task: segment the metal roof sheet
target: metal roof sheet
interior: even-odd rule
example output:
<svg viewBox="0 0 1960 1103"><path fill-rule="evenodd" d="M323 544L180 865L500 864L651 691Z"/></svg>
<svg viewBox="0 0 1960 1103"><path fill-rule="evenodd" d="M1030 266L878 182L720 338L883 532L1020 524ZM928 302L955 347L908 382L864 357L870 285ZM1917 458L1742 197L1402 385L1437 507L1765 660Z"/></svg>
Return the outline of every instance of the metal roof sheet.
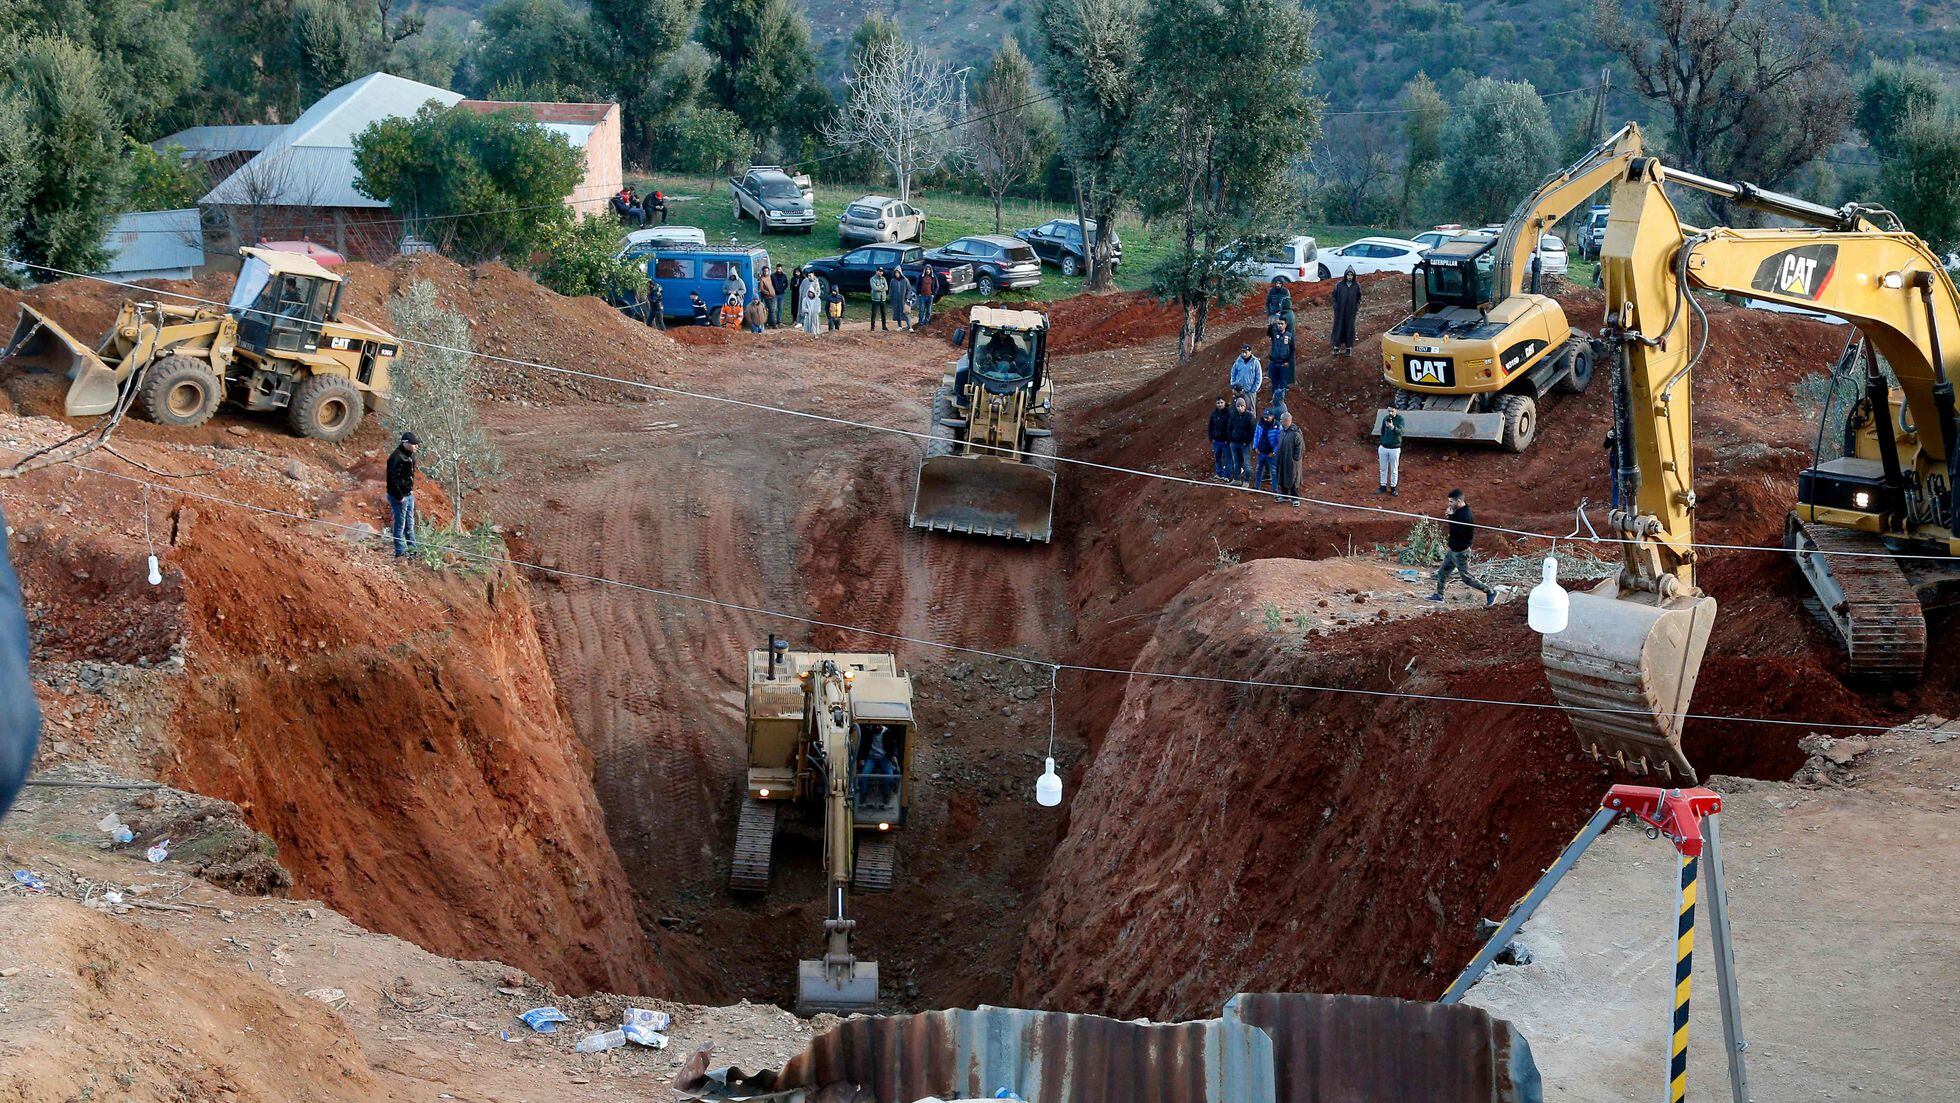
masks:
<svg viewBox="0 0 1960 1103"><path fill-rule="evenodd" d="M194 160L207 161L233 153L262 151L276 141L287 127L280 124L263 125L210 125L189 127L150 143L152 148L162 152L173 145L180 148Z"/></svg>
<svg viewBox="0 0 1960 1103"><path fill-rule="evenodd" d="M431 100L450 107L464 99L457 93L377 71L326 94L283 131L276 140L199 200L204 204L385 208L388 204L361 194L354 186L353 137L383 118L410 116Z"/></svg>
<svg viewBox="0 0 1960 1103"><path fill-rule="evenodd" d="M99 274L153 273L202 267L206 259L200 211L191 209L126 213L118 216L105 236L104 245L111 256Z"/></svg>

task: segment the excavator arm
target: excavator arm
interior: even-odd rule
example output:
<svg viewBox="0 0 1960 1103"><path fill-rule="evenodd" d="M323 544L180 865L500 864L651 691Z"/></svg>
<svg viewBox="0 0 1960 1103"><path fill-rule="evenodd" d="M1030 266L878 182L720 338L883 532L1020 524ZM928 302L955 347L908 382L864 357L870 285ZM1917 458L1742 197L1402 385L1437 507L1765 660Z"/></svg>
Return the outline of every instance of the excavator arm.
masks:
<svg viewBox="0 0 1960 1103"><path fill-rule="evenodd" d="M1680 733L1717 606L1696 584L1690 381L1706 326L1692 327L1694 289L1730 293L1827 312L1845 318L1894 366L1918 439L1916 474L1902 472L1892 421L1879 415L1890 477L1909 483L1923 502L1930 486L1950 494L1954 399L1941 341L1960 337L1960 298L1936 259L1916 237L1879 221L1882 212L1868 207L1829 208L1754 188L1667 169L1649 157L1633 157L1614 184L1612 207L1601 255L1606 299L1604 338L1613 350L1612 533L1624 542L1622 570L1589 593L1573 594L1566 630L1544 637L1543 656L1554 697L1567 706L1584 749L1629 769L1693 782L1696 776L1681 747ZM1733 203L1809 224L1797 227L1698 230L1684 225L1663 185L1670 182L1718 196Z"/></svg>
<svg viewBox="0 0 1960 1103"><path fill-rule="evenodd" d="M1639 127L1630 122L1580 160L1547 178L1513 210L1495 242L1492 290L1498 300L1537 289L1530 284L1532 258L1544 233L1593 195L1624 177L1629 165L1644 154Z"/></svg>
<svg viewBox="0 0 1960 1103"><path fill-rule="evenodd" d="M878 963L856 959L850 944L857 921L850 918L847 907L855 857L855 760L847 676L834 662L826 662L811 674L810 721L824 761L821 776L825 787L823 811L826 917L824 921L825 951L821 959L799 961L798 1013L807 1015L825 1011L842 1014L871 1010L876 1004L879 980Z"/></svg>

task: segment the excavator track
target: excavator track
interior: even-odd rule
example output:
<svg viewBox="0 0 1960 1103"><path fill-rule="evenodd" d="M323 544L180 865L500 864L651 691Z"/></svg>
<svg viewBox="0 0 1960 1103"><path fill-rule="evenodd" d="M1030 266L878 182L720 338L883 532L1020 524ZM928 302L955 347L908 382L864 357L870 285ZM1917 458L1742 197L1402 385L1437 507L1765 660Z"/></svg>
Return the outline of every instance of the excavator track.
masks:
<svg viewBox="0 0 1960 1103"><path fill-rule="evenodd" d="M852 887L854 891L884 893L892 890L895 874L897 840L888 834L874 837L863 837L858 841L852 875Z"/></svg>
<svg viewBox="0 0 1960 1103"><path fill-rule="evenodd" d="M745 797L739 815L730 881L730 888L736 892L755 893L766 892L770 885L773 844L780 804Z"/></svg>
<svg viewBox="0 0 1960 1103"><path fill-rule="evenodd" d="M1915 682L1923 673L1926 650L1926 618L1917 592L1894 557L1871 554L1889 551L1879 536L1823 524L1805 524L1793 513L1787 518L1785 543L1816 596L1818 610L1847 650L1849 671L1856 678Z"/></svg>

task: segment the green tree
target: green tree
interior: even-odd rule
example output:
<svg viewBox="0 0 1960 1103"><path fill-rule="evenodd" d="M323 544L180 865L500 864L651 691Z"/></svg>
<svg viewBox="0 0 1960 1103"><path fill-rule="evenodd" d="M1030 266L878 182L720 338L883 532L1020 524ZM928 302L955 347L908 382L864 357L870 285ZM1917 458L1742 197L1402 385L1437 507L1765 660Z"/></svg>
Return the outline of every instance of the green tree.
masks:
<svg viewBox="0 0 1960 1103"><path fill-rule="evenodd" d="M103 88L113 90L109 105L120 127L139 137L156 137L164 121L189 122L182 108L202 77L199 54L192 45L192 20L176 5L143 0L23 0L10 23L0 18L0 36L10 25L23 31L67 38L95 54Z"/></svg>
<svg viewBox="0 0 1960 1103"><path fill-rule="evenodd" d="M730 170L733 164L754 150L753 140L733 113L717 107L695 107L669 115L660 127L655 148L659 155L659 167L690 174L718 174Z"/></svg>
<svg viewBox="0 0 1960 1103"><path fill-rule="evenodd" d="M483 362L474 355L469 323L456 311L443 309L434 285L417 279L387 304L396 335L402 339L402 349L390 372L390 400L383 420L392 434L413 431L421 441L419 463L430 476L445 484L454 508L453 530L463 530L462 505L466 491L501 477L500 455L476 416L483 386Z"/></svg>
<svg viewBox="0 0 1960 1103"><path fill-rule="evenodd" d="M21 196L13 246L17 259L70 271L92 272L107 260L102 238L117 209L121 146L115 113L105 92L99 61L90 49L61 37L28 40L6 63L7 81L0 88L0 101L12 105L7 112L19 118L30 160Z"/></svg>
<svg viewBox="0 0 1960 1103"><path fill-rule="evenodd" d="M177 210L193 206L210 187L208 176L197 166L185 161L183 147L172 145L161 151L126 138L123 157L122 208L135 211Z"/></svg>
<svg viewBox="0 0 1960 1103"><path fill-rule="evenodd" d="M644 158L651 148L653 133L663 113L679 106L664 97L667 60L688 40L696 25L701 0L589 0L596 65L606 75L608 91L622 107L622 131L629 153Z"/></svg>
<svg viewBox="0 0 1960 1103"><path fill-rule="evenodd" d="M1880 159L1890 158L1894 154L1893 139L1914 116L1934 111L1941 102L1944 79L1926 66L1911 63L1895 64L1881 61L1874 64L1860 90L1855 117L1856 124Z"/></svg>
<svg viewBox="0 0 1960 1103"><path fill-rule="evenodd" d="M873 11L866 16L853 33L848 58L848 69L854 70L860 67L865 56L875 51L883 51L903 43L905 37L894 16L884 12Z"/></svg>
<svg viewBox="0 0 1960 1103"><path fill-rule="evenodd" d="M539 282L562 295L604 297L645 284L646 274L643 265L616 259L619 248L619 230L617 222L609 216L595 214L575 220L565 220L553 224L546 233L543 245L545 260L538 270Z"/></svg>
<svg viewBox="0 0 1960 1103"><path fill-rule="evenodd" d="M1548 118L1544 102L1529 83L1480 78L1465 86L1443 132L1444 161L1434 185L1463 223L1500 222L1556 163L1560 141Z"/></svg>
<svg viewBox="0 0 1960 1103"><path fill-rule="evenodd" d="M1426 73L1419 71L1403 88L1400 99L1404 109L1403 132L1406 148L1400 198L1399 221L1409 223L1413 218L1417 201L1424 193L1440 166L1443 151L1442 134L1449 113L1447 104Z"/></svg>
<svg viewBox="0 0 1960 1103"><path fill-rule="evenodd" d="M497 0L483 9L480 29L472 39L469 66L470 85L480 94L494 94L503 89L583 90L581 98L596 98L604 92L605 80L595 69L593 30L586 11L564 0Z"/></svg>
<svg viewBox="0 0 1960 1103"><path fill-rule="evenodd" d="M38 170L34 162L34 146L22 105L15 99L0 92L0 258L14 256L15 229L22 220L28 195ZM9 283L15 273L0 265L0 286Z"/></svg>
<svg viewBox="0 0 1960 1103"><path fill-rule="evenodd" d="M1137 96L1143 18L1146 6L1141 0L1036 0L1038 59L1049 88L1054 89L1062 118L1062 148L1073 175L1077 216L1096 223L1086 284L1091 291L1107 288L1114 282L1108 236L1124 197L1123 155Z"/></svg>
<svg viewBox="0 0 1960 1103"><path fill-rule="evenodd" d="M1003 232L1003 200L1008 191L1030 176L1038 165L1040 132L1033 117L1036 110L1032 66L1014 38L1006 38L992 57L973 111L972 137L975 163L994 205L994 233Z"/></svg>
<svg viewBox="0 0 1960 1103"><path fill-rule="evenodd" d="M1891 154L1880 169L1878 181L1881 198L1906 225L1942 253L1960 247L1960 121L1951 110L1942 107L1914 111L1890 133L1888 144Z"/></svg>
<svg viewBox="0 0 1960 1103"><path fill-rule="evenodd" d="M1191 0L1152 6L1146 14L1137 86L1141 94L1124 153L1128 186L1148 220L1168 222L1182 230L1168 257L1152 271L1154 289L1183 306L1179 356L1187 358L1202 339L1209 305L1243 293L1247 284L1241 270L1219 262L1219 249L1234 242L1253 244L1274 240L1298 207L1293 175L1297 161L1320 136L1320 102L1307 95L1304 74L1317 58L1312 42L1314 19L1291 0ZM1233 65L1218 65L1218 57L1232 58Z"/></svg>
<svg viewBox="0 0 1960 1103"><path fill-rule="evenodd" d="M583 177L583 157L563 136L547 130L516 110L482 114L430 103L410 118L388 118L373 124L354 138L355 187L369 197L384 200L414 228L467 261L508 256L521 263L543 243L553 226L571 217L564 201Z"/></svg>
<svg viewBox="0 0 1960 1103"><path fill-rule="evenodd" d="M734 113L757 138L776 137L795 119L796 93L813 79L816 68L808 26L800 10L788 0L718 0L704 11L698 40L716 60L707 75L706 92L713 102Z"/></svg>

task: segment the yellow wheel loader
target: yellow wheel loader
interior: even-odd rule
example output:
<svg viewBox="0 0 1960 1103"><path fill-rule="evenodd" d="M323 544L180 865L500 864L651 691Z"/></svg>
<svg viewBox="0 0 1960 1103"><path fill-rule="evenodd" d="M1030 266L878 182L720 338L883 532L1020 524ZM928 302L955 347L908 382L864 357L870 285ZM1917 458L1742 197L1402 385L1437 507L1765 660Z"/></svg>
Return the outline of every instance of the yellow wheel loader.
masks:
<svg viewBox="0 0 1960 1103"><path fill-rule="evenodd" d="M963 352L944 377L932 403L929 436L919 471L909 523L916 528L1046 542L1051 539L1055 481L1055 446L1051 424L1053 388L1047 369L1048 318L1040 312L975 306L962 336Z"/></svg>
<svg viewBox="0 0 1960 1103"><path fill-rule="evenodd" d="M904 828L910 808L914 731L911 682L890 654L795 651L771 634L767 650L748 652L746 707L747 762L730 879L731 889L743 894L767 893L779 820L786 809L821 824L826 897L825 952L821 958L799 961L797 1013L869 1011L877 1004L879 979L877 962L856 959L850 947L855 924L847 912L850 892L890 892L895 874L897 834Z"/></svg>
<svg viewBox="0 0 1960 1103"><path fill-rule="evenodd" d="M1569 708L1583 748L1627 768L1692 782L1697 775L1681 750L1680 731L1716 612L1715 600L1696 588L1690 392L1693 368L1707 337L1695 292L1737 295L1842 317L1859 333L1843 363L1864 365L1866 394L1847 429L1848 454L1803 471L1788 524L1788 545L1846 646L1853 674L1918 676L1926 648L1922 601L1954 597L1960 576L1953 371L1960 370L1960 298L1937 257L1886 210L1857 205L1835 208L1664 167L1652 158L1635 157L1616 180L1602 251L1615 421L1608 450L1614 493L1610 535L1623 540L1623 569L1591 592L1571 594L1567 627L1543 638L1542 653L1554 697ZM1683 225L1666 190L1671 183L1805 226L1695 229ZM1899 382L1890 388L1877 362L1882 356ZM1933 558L1902 561L1900 551Z"/></svg>
<svg viewBox="0 0 1960 1103"><path fill-rule="evenodd" d="M1642 149L1638 129L1630 125L1571 166L1548 178L1520 203L1497 235L1464 233L1424 254L1411 279L1412 314L1382 336L1383 376L1393 389L1391 408L1402 414L1404 438L1489 442L1520 453L1535 439L1544 399L1552 393L1581 393L1589 386L1600 351L1585 334L1570 327L1559 301L1541 292L1536 260L1541 239L1557 222L1619 176ZM1378 410L1373 429L1377 435L1390 409Z"/></svg>
<svg viewBox="0 0 1960 1103"><path fill-rule="evenodd" d="M292 430L303 436L337 443L354 434L367 410L380 408L389 391L389 369L400 348L394 336L340 312L342 278L305 255L247 247L233 293L226 308L125 301L109 331L90 349L41 312L26 304L3 354L63 371L72 382L64 402L67 415L77 417L111 413L133 401L153 422L191 428L207 421L226 398L249 410L286 409Z"/></svg>

